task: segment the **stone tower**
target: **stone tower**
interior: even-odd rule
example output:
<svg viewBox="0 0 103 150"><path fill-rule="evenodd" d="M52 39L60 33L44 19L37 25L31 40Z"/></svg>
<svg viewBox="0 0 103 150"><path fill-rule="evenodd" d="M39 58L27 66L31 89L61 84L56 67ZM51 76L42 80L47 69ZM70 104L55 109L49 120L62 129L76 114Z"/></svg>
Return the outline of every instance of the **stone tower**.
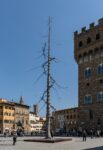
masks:
<svg viewBox="0 0 103 150"><path fill-rule="evenodd" d="M24 105L24 100L22 96L20 98L20 104L23 105Z"/></svg>
<svg viewBox="0 0 103 150"><path fill-rule="evenodd" d="M34 111L34 113L37 117L38 115L39 110L38 105L33 105Z"/></svg>
<svg viewBox="0 0 103 150"><path fill-rule="evenodd" d="M103 18L98 20L98 24L96 25L93 23L91 23L89 29L86 29L86 27L84 27L81 29L81 33L75 32L74 33L74 51L75 59L78 65L78 94L79 114L79 126L82 128L86 128L87 130L94 129L101 129L103 132Z"/></svg>

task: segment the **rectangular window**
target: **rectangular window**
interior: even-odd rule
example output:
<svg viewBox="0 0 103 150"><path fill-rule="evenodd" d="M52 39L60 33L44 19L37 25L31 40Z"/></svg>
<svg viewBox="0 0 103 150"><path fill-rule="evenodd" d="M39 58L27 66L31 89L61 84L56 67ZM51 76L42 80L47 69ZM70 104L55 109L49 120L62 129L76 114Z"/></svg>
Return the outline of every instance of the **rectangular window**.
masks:
<svg viewBox="0 0 103 150"><path fill-rule="evenodd" d="M97 69L97 73L99 74L103 74L103 64L100 64Z"/></svg>
<svg viewBox="0 0 103 150"><path fill-rule="evenodd" d="M92 99L91 95L86 95L84 99L84 104L91 104L92 103Z"/></svg>
<svg viewBox="0 0 103 150"><path fill-rule="evenodd" d="M85 78L87 78L91 77L91 68L86 68L84 72L85 76Z"/></svg>
<svg viewBox="0 0 103 150"><path fill-rule="evenodd" d="M9 120L4 120L4 123L9 123Z"/></svg>
<svg viewBox="0 0 103 150"><path fill-rule="evenodd" d="M99 92L97 95L97 101L99 102L103 102L103 92Z"/></svg>

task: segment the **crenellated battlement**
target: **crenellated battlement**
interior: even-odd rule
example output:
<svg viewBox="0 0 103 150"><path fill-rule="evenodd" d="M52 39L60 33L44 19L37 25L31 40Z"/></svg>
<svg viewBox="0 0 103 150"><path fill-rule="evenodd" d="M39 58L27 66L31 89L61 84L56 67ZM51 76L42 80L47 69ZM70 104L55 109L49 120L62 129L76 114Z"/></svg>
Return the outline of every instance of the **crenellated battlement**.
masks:
<svg viewBox="0 0 103 150"><path fill-rule="evenodd" d="M102 18L98 20L98 24L96 26L94 22L89 25L89 29L86 29L86 27L82 27L81 30L81 32L75 31L74 34L75 37L79 36L92 30L98 27L103 26L103 18Z"/></svg>

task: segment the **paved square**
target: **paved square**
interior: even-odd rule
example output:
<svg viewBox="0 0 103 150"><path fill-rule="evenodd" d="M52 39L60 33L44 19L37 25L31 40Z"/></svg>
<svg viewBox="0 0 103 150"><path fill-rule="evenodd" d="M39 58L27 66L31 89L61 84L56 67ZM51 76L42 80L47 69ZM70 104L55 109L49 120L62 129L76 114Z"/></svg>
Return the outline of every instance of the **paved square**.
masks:
<svg viewBox="0 0 103 150"><path fill-rule="evenodd" d="M30 142L24 142L23 139L27 139L27 137L18 137L18 140L15 146L12 145L12 138L8 138L8 137L6 138L0 138L0 150L103 150L103 138L96 138L90 139L92 138L87 138L87 141L85 142L82 141L82 138L74 138L73 136L72 141L69 141L57 143L46 143ZM33 137L29 137L29 139L31 138Z"/></svg>

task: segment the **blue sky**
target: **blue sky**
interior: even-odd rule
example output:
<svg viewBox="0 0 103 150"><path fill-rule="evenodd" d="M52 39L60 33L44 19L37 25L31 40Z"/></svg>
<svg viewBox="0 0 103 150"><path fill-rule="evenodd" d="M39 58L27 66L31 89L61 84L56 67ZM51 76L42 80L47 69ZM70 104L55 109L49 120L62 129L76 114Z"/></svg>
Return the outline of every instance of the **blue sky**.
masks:
<svg viewBox="0 0 103 150"><path fill-rule="evenodd" d="M51 43L52 55L60 60L58 63L52 65L52 73L54 77L60 85L68 88L64 90L59 88L51 93L51 103L58 109L73 107L78 105L78 70L77 65L74 59L74 51L73 34L76 29L80 31L83 26L87 26L89 29L89 23L94 22L97 24L98 19L103 17L103 0L77 0L79 1L73 0L0 0L0 97L5 98L11 100L19 101L21 95L24 97L25 103L31 106L39 101L43 91L46 87L45 78L41 78L39 82L35 84L35 81L40 74L42 73L42 69L31 69L41 65L43 60L40 58L38 58L42 49L43 44L47 39L48 28L47 24L48 20L48 16L52 16L52 26ZM45 106L40 112L41 116L45 114ZM39 107L41 108L43 105L42 101Z"/></svg>

